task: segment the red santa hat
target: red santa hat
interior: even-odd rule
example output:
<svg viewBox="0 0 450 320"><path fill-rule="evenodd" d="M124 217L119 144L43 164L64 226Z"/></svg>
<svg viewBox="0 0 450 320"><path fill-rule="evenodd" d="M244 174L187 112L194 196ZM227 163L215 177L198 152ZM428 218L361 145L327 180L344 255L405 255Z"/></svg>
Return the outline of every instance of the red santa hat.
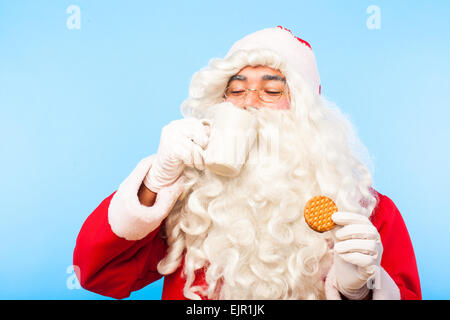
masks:
<svg viewBox="0 0 450 320"><path fill-rule="evenodd" d="M235 43L227 53L226 58L230 56L235 52L239 50L245 50L260 49L264 48L272 50L282 57L291 68L302 74L306 81L310 83L312 87L318 90L319 94L321 93L321 86L319 74L314 54L309 43L304 40L297 37L288 29L280 26L274 28L269 28L258 31L248 35Z"/></svg>

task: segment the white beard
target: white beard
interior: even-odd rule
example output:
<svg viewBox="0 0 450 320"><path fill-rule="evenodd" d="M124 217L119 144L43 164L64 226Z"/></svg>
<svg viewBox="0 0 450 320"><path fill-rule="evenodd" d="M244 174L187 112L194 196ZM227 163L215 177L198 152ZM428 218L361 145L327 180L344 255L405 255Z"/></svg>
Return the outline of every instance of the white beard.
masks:
<svg viewBox="0 0 450 320"><path fill-rule="evenodd" d="M202 296L212 299L324 299L324 279L331 265L334 231L318 233L310 229L305 222L303 215L303 207L312 196L327 195L334 199L341 210L348 208L345 198L338 191L342 191L342 177L331 169L324 168L323 155L312 151L310 137L303 134L300 122L291 110L251 109L259 122L258 140L239 176L235 178L228 178L216 175L207 170L202 172L189 168L185 170L184 177L186 182L185 197L177 203L165 224L169 247L168 255L164 258L157 269L163 274L172 273L179 267L184 256L184 272L186 276L185 297L196 300ZM195 271L204 270L207 286L194 288ZM354 199L353 204L362 198L347 186ZM274 140L276 148L265 148ZM330 195L330 188L336 191ZM320 181L327 177L326 183Z"/></svg>

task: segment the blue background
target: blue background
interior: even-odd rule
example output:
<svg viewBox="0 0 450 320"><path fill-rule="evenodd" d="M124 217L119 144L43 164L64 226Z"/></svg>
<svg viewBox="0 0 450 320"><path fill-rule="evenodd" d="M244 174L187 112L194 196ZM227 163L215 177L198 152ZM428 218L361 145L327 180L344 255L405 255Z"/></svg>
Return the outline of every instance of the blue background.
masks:
<svg viewBox="0 0 450 320"><path fill-rule="evenodd" d="M374 160L375 188L392 198L402 213L414 246L425 299L448 299L450 295L449 250L450 236L449 209L449 159L450 44L449 1L216 1L157 1L0 1L0 299L104 299L104 297L76 287L71 269L75 240L82 223L104 198L112 193L143 157L156 152L161 128L172 120L181 117L180 105L187 95L191 76L213 57L223 57L233 43L245 35L263 28L283 25L311 44L317 58L324 95L338 104L354 123ZM130 295L132 299L161 299L162 280ZM378 5L381 11L381 30L367 29L367 6ZM81 29L68 29L66 23L70 15L65 10L73 4L81 8Z"/></svg>

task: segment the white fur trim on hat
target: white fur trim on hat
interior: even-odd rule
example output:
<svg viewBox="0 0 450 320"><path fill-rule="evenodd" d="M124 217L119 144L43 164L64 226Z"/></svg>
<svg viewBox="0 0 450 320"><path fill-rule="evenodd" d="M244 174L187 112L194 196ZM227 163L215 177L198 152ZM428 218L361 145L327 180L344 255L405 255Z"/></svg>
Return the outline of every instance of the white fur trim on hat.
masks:
<svg viewBox="0 0 450 320"><path fill-rule="evenodd" d="M235 52L239 50L269 49L280 55L289 67L301 74L312 86L315 89L320 93L321 87L320 78L315 57L309 43L293 35L291 31L285 28L279 26L275 28L269 28L261 30L246 36L234 44L226 55L226 58L230 56Z"/></svg>
<svg viewBox="0 0 450 320"><path fill-rule="evenodd" d="M139 240L143 238L158 227L167 216L184 189L184 185L181 176L175 183L170 186L163 188L158 192L154 205L150 207L145 206L141 204L138 198L138 192L143 180L151 166L154 156L150 156L140 161L136 168L132 172L121 184L111 200L108 210L108 220L112 230L117 236L130 240Z"/></svg>

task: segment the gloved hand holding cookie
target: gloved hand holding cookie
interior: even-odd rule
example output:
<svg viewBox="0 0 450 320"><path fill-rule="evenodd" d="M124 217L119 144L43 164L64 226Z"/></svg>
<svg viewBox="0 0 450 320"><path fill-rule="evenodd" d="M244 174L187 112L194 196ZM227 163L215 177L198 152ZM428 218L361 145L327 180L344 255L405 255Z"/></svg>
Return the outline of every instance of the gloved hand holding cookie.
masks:
<svg viewBox="0 0 450 320"><path fill-rule="evenodd" d="M379 269L383 249L378 231L373 225L368 218L358 213L346 212L340 212L333 200L325 196L317 196L310 199L305 206L304 213L305 220L312 229L318 232L324 232L329 231L338 226L339 228L335 233L336 241L334 245L334 269L336 276L336 284L340 293L349 299L359 300L368 296L370 290L368 285L368 281L373 279Z"/></svg>
<svg viewBox="0 0 450 320"><path fill-rule="evenodd" d="M381 242L379 233L367 217L357 213L347 212L337 212L332 215L332 219L336 225L341 226L341 228L335 232L336 240L334 247L334 264L336 279L336 285L341 294L350 299L364 299L369 293L370 289L368 285L368 281L373 279L380 268L380 263L383 251L383 247Z"/></svg>

